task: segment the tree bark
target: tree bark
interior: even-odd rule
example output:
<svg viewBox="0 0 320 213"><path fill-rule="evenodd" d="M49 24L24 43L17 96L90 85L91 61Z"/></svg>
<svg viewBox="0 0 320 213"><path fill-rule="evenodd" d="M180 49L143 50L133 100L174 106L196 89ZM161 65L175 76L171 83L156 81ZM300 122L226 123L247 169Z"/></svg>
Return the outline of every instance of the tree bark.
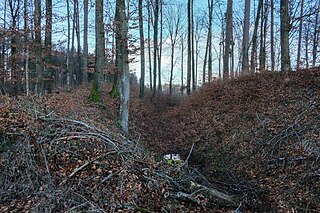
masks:
<svg viewBox="0 0 320 213"><path fill-rule="evenodd" d="M301 51L302 35L303 18L302 16L303 14L304 0L301 0L300 12L299 29L298 45L297 56L297 62L296 69L298 70L300 69L301 57L300 59Z"/></svg>
<svg viewBox="0 0 320 213"><path fill-rule="evenodd" d="M125 12L125 4L124 0L117 0L116 3L116 16L115 14L116 24L116 65L120 72L121 79L120 86L120 110L119 121L122 128L124 132L128 133L128 124L129 108L130 86L130 82L128 52L128 25L127 18Z"/></svg>
<svg viewBox="0 0 320 213"><path fill-rule="evenodd" d="M313 36L313 48L312 55L313 57L312 62L312 66L315 67L316 65L317 56L318 50L319 34L320 28L319 23L319 19L320 7L318 4L318 12L316 13L315 20L315 26Z"/></svg>
<svg viewBox="0 0 320 213"><path fill-rule="evenodd" d="M251 57L251 61L250 72L253 73L255 72L256 66L256 60L257 42L257 36L258 28L260 17L261 12L262 8L263 0L259 0L257 11L257 14L255 19L254 30L252 38L252 42Z"/></svg>
<svg viewBox="0 0 320 213"><path fill-rule="evenodd" d="M232 40L232 4L233 4L232 0L228 0L227 6L226 19L226 33L225 48L223 60L223 79L225 80L229 78L229 63L230 51L230 47Z"/></svg>
<svg viewBox="0 0 320 213"><path fill-rule="evenodd" d="M274 42L274 0L270 0L271 2L271 6L270 4L271 10L271 29L270 42L271 58L271 71L273 72L275 69L275 59Z"/></svg>
<svg viewBox="0 0 320 213"><path fill-rule="evenodd" d="M52 49L52 0L46 0L46 19L45 38L45 60L46 64L45 69L45 79L44 83L45 91L49 93L49 94L52 93L53 74L50 65L51 61Z"/></svg>
<svg viewBox="0 0 320 213"><path fill-rule="evenodd" d="M289 0L281 0L280 3L280 21L281 27L280 32L281 52L281 71L291 71L290 59L289 44L289 33L291 29L289 22Z"/></svg>
<svg viewBox="0 0 320 213"><path fill-rule="evenodd" d="M84 24L83 41L83 51L82 74L82 78L84 84L88 83L88 74L87 70L88 64L88 11L88 0L84 0L83 2L84 6Z"/></svg>
<svg viewBox="0 0 320 213"><path fill-rule="evenodd" d="M36 92L38 96L41 96L43 92L44 87L43 84L43 65L42 52L41 33L41 0L34 0L35 9L34 18L35 39L35 45L36 65L36 72L37 76L36 81Z"/></svg>
<svg viewBox="0 0 320 213"><path fill-rule="evenodd" d="M139 0L139 24L140 42L140 63L141 69L140 86L140 91L139 96L142 97L144 96L144 92L145 82L144 84L145 78L145 49L144 40L143 23L143 13L142 11L143 7L142 0Z"/></svg>
<svg viewBox="0 0 320 213"><path fill-rule="evenodd" d="M154 20L154 40L154 44L153 66L154 71L153 74L153 95L155 95L156 91L156 87L157 69L157 61L158 43L158 26L159 8L159 0L155 0Z"/></svg>
<svg viewBox="0 0 320 213"><path fill-rule="evenodd" d="M249 36L250 18L250 0L245 0L245 4L244 19L243 35L242 52L242 71L244 74L248 74L249 72L249 59L248 55L249 45Z"/></svg>
<svg viewBox="0 0 320 213"><path fill-rule="evenodd" d="M191 59L192 49L191 44L192 46L191 37L191 31L192 25L191 20L192 18L191 13L191 9L192 5L191 4L191 0L188 0L188 48L187 65L187 94L190 95L191 93L191 73L192 63Z"/></svg>

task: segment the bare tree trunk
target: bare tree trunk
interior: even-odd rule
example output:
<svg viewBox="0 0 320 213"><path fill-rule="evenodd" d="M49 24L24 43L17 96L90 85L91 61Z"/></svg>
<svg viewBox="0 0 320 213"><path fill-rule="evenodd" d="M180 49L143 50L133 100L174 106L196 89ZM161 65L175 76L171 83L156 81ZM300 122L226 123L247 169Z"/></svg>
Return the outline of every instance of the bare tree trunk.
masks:
<svg viewBox="0 0 320 213"><path fill-rule="evenodd" d="M139 96L142 97L144 96L144 90L145 84L144 86L145 76L145 51L144 40L143 23L143 15L142 11L143 7L142 0L139 0L139 24L140 42L140 60L141 70L140 87L140 91Z"/></svg>
<svg viewBox="0 0 320 213"><path fill-rule="evenodd" d="M299 29L298 45L297 56L297 62L296 69L299 70L300 68L301 58L300 60L301 51L302 35L303 18L303 14L304 0L301 0L300 12Z"/></svg>
<svg viewBox="0 0 320 213"><path fill-rule="evenodd" d="M116 26L116 40L117 52L116 57L117 57L116 61L117 61L116 65L119 70L121 74L120 93L120 110L119 121L123 130L128 134L128 126L129 108L130 86L130 82L128 52L128 24L125 12L125 4L124 0L117 0L116 5L116 15L115 17L117 25Z"/></svg>
<svg viewBox="0 0 320 213"><path fill-rule="evenodd" d="M306 69L310 68L309 67L309 44L308 46L309 42L309 31L308 33L310 26L309 22L308 24L307 22L306 27L308 29L305 29L305 55L306 65Z"/></svg>
<svg viewBox="0 0 320 213"><path fill-rule="evenodd" d="M313 48L312 55L313 57L312 62L312 66L315 67L316 65L317 56L318 50L317 51L318 47L320 26L319 25L319 19L320 7L318 4L318 12L316 13L315 20L315 26L313 36Z"/></svg>
<svg viewBox="0 0 320 213"><path fill-rule="evenodd" d="M153 93L155 96L156 91L156 87L157 69L157 61L158 43L158 22L159 4L159 0L155 0L154 20L154 53L153 58L154 62L153 66L154 70L153 75Z"/></svg>
<svg viewBox="0 0 320 213"><path fill-rule="evenodd" d="M67 51L66 61L67 67L67 91L71 91L71 83L70 81L71 77L70 60L70 31L71 27L70 20L69 18L67 20ZM67 17L68 17L70 17L70 4L69 0L66 0L67 4Z"/></svg>
<svg viewBox="0 0 320 213"><path fill-rule="evenodd" d="M255 72L256 66L256 62L255 57L256 59L257 43L257 36L258 28L260 17L261 12L262 8L263 0L259 0L257 11L257 14L255 19L254 30L252 38L252 44L251 57L251 61L250 72L253 73Z"/></svg>
<svg viewBox="0 0 320 213"><path fill-rule="evenodd" d="M271 57L271 71L273 72L275 69L275 59L274 42L274 0L270 0L271 2L271 31L270 40L272 41L270 41Z"/></svg>
<svg viewBox="0 0 320 213"><path fill-rule="evenodd" d="M153 87L152 74L152 67L151 50L151 38L150 34L151 30L150 24L152 19L151 18L150 4L152 3L148 2L148 33L147 31L148 39L148 51L149 67L149 76L150 86L150 90L153 91Z"/></svg>
<svg viewBox="0 0 320 213"><path fill-rule="evenodd" d="M182 34L180 38L181 38L181 94L185 93L184 92L184 42L185 36Z"/></svg>
<svg viewBox="0 0 320 213"><path fill-rule="evenodd" d="M192 25L191 20L192 18L191 13L191 9L192 5L191 4L191 0L188 0L188 50L187 67L187 94L190 95L191 93L191 73L192 63L191 59L192 49L191 44L192 46L191 37L191 31Z"/></svg>
<svg viewBox="0 0 320 213"><path fill-rule="evenodd" d="M84 0L83 2L84 6L84 24L83 41L83 53L82 74L82 78L84 84L88 83L88 74L87 70L88 64L88 0Z"/></svg>
<svg viewBox="0 0 320 213"><path fill-rule="evenodd" d="M281 28L280 32L281 48L281 71L291 71L290 59L289 44L289 33L291 29L290 25L289 24L289 0L280 0L280 18Z"/></svg>
<svg viewBox="0 0 320 213"><path fill-rule="evenodd" d="M194 53L195 55L194 46L194 39L195 35L194 30L194 21L193 6L193 2L195 1L191 0L191 27L192 25L191 30L191 43L192 63L192 91L195 91L196 89L197 84L196 83L196 79L195 66L195 62Z"/></svg>
<svg viewBox="0 0 320 213"><path fill-rule="evenodd" d="M41 33L41 0L34 0L35 10L34 18L35 38L35 45L36 65L36 72L37 76L36 85L36 92L38 96L41 96L43 92L43 69L42 52Z"/></svg>
<svg viewBox="0 0 320 213"><path fill-rule="evenodd" d="M160 0L160 38L158 52L159 50L158 55L158 90L161 91L162 91L161 73L161 65L162 49L162 43L163 27L163 8L162 10L163 6L163 2L164 1Z"/></svg>
<svg viewBox="0 0 320 213"><path fill-rule="evenodd" d="M24 0L24 35L25 53L25 82L26 96L29 96L29 90L30 92L29 83L29 52L28 35L29 37L28 28L28 1L26 0ZM0 74L1 76L1 72Z"/></svg>
<svg viewBox="0 0 320 213"><path fill-rule="evenodd" d="M52 92L53 74L50 65L51 61L52 49L52 0L46 0L46 19L45 38L45 63L46 61L45 70L45 79L44 83L45 91L49 93L53 93Z"/></svg>
<svg viewBox="0 0 320 213"><path fill-rule="evenodd" d="M228 0L227 6L227 10L226 17L227 15L226 24L226 35L225 48L223 60L223 79L225 80L229 78L229 61L230 51L230 47L232 40L232 6L233 2L232 0Z"/></svg>
<svg viewBox="0 0 320 213"><path fill-rule="evenodd" d="M74 0L75 8L76 6L75 10L76 14L75 15L76 24L75 31L76 29L77 45L77 58L78 58L77 62L78 66L76 70L76 83L79 84L81 83L81 79L82 75L81 70L81 49L80 32L80 25L79 8L79 2L78 0Z"/></svg>
<svg viewBox="0 0 320 213"><path fill-rule="evenodd" d="M209 51L208 62L208 81L210 82L212 79L212 27L213 13L214 7L213 0L211 0L211 2L209 8L209 23L208 36L208 40L207 45L209 45L205 48L209 48L208 51ZM209 0L208 0L208 4L209 4ZM207 49L206 50L207 52Z"/></svg>
<svg viewBox="0 0 320 213"><path fill-rule="evenodd" d="M249 36L250 18L250 0L245 0L245 4L244 19L243 35L242 52L242 71L244 74L248 74L249 72L249 62L248 58L249 42Z"/></svg>
<svg viewBox="0 0 320 213"><path fill-rule="evenodd" d="M100 102L101 100L102 88L102 74L104 66L105 52L105 40L104 38L105 34L104 30L103 9L103 0L96 0L95 11L96 11L95 20L95 30L96 28L95 37L96 44L95 51L95 68L94 75L93 84L91 92L89 99L94 102ZM117 22L116 25L118 24Z"/></svg>

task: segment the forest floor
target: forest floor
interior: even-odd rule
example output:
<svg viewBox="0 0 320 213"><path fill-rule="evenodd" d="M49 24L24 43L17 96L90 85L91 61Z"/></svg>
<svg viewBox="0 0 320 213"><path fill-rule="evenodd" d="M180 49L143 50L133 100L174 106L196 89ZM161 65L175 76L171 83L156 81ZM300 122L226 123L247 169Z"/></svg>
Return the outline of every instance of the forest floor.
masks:
<svg viewBox="0 0 320 213"><path fill-rule="evenodd" d="M223 83L219 81L207 84L191 96L182 98L177 96L159 95L153 97L148 93L144 99L138 99L138 88L132 88L130 107L130 135L123 134L117 122L118 101L110 98L106 91L103 97L103 103L97 104L87 102L91 86L81 87L69 93L58 90L53 94L39 98L33 97L18 97L0 96L0 212L87 212L222 212L239 210L245 212L319 212L320 205L320 68L288 73L264 73L241 77ZM182 161L163 160L163 154L181 154ZM110 90L110 85L106 85L105 91Z"/></svg>

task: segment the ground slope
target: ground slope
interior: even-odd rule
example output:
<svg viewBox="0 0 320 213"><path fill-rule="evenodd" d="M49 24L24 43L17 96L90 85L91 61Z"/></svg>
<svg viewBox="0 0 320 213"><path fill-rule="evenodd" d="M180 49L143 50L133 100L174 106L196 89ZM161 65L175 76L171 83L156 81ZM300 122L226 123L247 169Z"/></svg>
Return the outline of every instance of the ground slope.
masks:
<svg viewBox="0 0 320 213"><path fill-rule="evenodd" d="M132 117L135 131L140 132L148 147L158 153L177 152L186 155L194 142L195 146L192 156L193 164L198 166L206 175L209 180L242 197L242 204L247 210L258 211L299 211L317 212L320 208L320 131L320 69L316 69L287 73L265 73L242 77L224 83L216 82L208 84L188 98L180 105L174 107L175 101L171 98L160 97L161 101L142 102L134 103Z"/></svg>

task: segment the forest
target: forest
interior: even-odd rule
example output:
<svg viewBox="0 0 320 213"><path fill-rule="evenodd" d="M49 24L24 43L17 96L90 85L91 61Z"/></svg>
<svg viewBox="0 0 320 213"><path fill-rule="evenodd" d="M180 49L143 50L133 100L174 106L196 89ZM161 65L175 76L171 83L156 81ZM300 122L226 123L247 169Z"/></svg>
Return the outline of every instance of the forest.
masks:
<svg viewBox="0 0 320 213"><path fill-rule="evenodd" d="M2 0L0 7L0 212L266 212L320 212L320 59L319 55L320 21L320 0L226 0L180 0L174 1L160 0Z"/></svg>

